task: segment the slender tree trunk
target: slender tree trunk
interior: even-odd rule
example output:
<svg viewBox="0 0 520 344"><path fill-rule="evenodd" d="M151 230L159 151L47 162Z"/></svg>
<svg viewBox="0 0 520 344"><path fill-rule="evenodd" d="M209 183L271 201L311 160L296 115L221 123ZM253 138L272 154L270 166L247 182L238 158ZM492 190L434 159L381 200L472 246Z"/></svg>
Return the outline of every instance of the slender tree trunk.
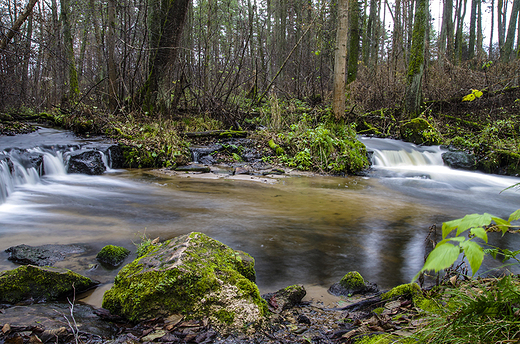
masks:
<svg viewBox="0 0 520 344"><path fill-rule="evenodd" d="M505 16L506 14L504 8L504 0L497 0L497 8L498 30L498 40L499 50L501 51L504 44L505 38Z"/></svg>
<svg viewBox="0 0 520 344"><path fill-rule="evenodd" d="M118 104L117 95L118 86L117 81L117 76L115 58L115 27L116 23L115 6L115 0L108 0L108 23L107 46L107 64L108 76L109 104L109 108L112 113L116 109Z"/></svg>
<svg viewBox="0 0 520 344"><path fill-rule="evenodd" d="M515 38L515 34L517 29L516 25L517 23L518 16L520 9L520 0L514 0L509 22L507 34L503 49L500 58L502 62L507 62L510 60L513 50L513 46Z"/></svg>
<svg viewBox="0 0 520 344"><path fill-rule="evenodd" d="M425 58L425 53L427 34L426 36L429 14L429 5L428 0L416 0L416 7L414 19L413 37L411 51L410 61L407 76L407 86L405 104L405 110L412 119L419 115L422 102L422 81L424 72Z"/></svg>
<svg viewBox="0 0 520 344"><path fill-rule="evenodd" d="M334 62L334 80L333 103L333 110L336 120L340 120L343 119L345 111L345 83L346 61L347 46L348 26L348 0L338 0L337 18L336 44Z"/></svg>
<svg viewBox="0 0 520 344"><path fill-rule="evenodd" d="M462 57L463 49L462 50L463 42L463 25L466 12L466 8L467 0L459 0L459 4L456 15L457 19L457 28L455 38L455 55L454 60L458 63L462 62L463 55Z"/></svg>
<svg viewBox="0 0 520 344"><path fill-rule="evenodd" d="M73 42L72 29L70 19L71 7L70 0L61 0L61 19L63 31L63 37L67 68L68 97L73 100L79 95L79 87L73 47Z"/></svg>
<svg viewBox="0 0 520 344"><path fill-rule="evenodd" d="M347 84L349 84L355 80L357 76L359 56L359 46L360 42L359 27L359 17L360 11L359 4L357 0L349 0L348 11L349 12L348 17L349 30L348 31L348 44L347 59L348 63L347 72Z"/></svg>
<svg viewBox="0 0 520 344"><path fill-rule="evenodd" d="M403 45L402 47L403 41L403 33L401 19L402 21L401 10L401 0L396 0L395 5L395 10L393 31L392 38L392 55L391 59L393 67L393 76L397 75L397 64L400 56L402 58Z"/></svg>
<svg viewBox="0 0 520 344"><path fill-rule="evenodd" d="M473 59L475 55L476 34L477 12L477 4L478 0L471 0L470 26L469 40L468 51L468 59Z"/></svg>
<svg viewBox="0 0 520 344"><path fill-rule="evenodd" d="M23 69L22 79L21 86L21 98L24 102L27 98L28 94L27 89L28 91L29 69L29 62L31 55L31 48L33 28L33 17L31 13L28 20L26 36L26 42L24 54Z"/></svg>
<svg viewBox="0 0 520 344"><path fill-rule="evenodd" d="M476 53L477 61L480 62L483 60L483 56L485 53L483 49L483 41L482 20L482 8L481 10L482 1L478 0L477 9L477 43L476 47L477 51Z"/></svg>
<svg viewBox="0 0 520 344"><path fill-rule="evenodd" d="M491 11L491 25L490 36L489 47L488 58L491 60L493 57L493 47L494 25L495 13L494 9L495 5L495 0L491 0L491 7L490 5Z"/></svg>

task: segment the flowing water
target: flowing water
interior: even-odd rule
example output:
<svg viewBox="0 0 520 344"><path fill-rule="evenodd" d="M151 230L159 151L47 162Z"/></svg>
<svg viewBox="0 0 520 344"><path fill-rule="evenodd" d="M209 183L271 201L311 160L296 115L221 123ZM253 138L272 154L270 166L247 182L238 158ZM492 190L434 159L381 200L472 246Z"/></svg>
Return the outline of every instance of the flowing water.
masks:
<svg viewBox="0 0 520 344"><path fill-rule="evenodd" d="M385 288L410 281L424 261L425 239L430 226L474 212L487 212L506 218L520 206L520 194L513 189L500 193L503 189L520 181L516 178L452 170L442 165L439 147L422 148L406 143L385 139L361 138L373 153L373 170L366 177L282 177L275 183L225 179L213 180L167 176L144 170L111 170L101 176L67 174L59 151L44 156L45 172L25 170L12 177L5 173L5 166L0 165L0 187L4 195L0 200L0 270L16 268L3 250L23 243L29 245L85 243L90 248L73 260L57 263L100 281L103 285L88 302L99 305L103 291L108 288L117 271L93 266L97 252L106 244L120 245L135 251L134 245L144 233L149 237L167 239L192 231L200 231L235 248L248 252L256 259L257 282L262 292L269 292L296 283L327 288L350 270L357 270L367 279ZM42 128L38 134L20 135L14 138L0 137L0 152L8 147L21 146L37 150L42 141L76 143L80 142L66 132ZM492 242L504 248L517 249L520 245L519 235L493 235ZM501 262L487 259L485 269L499 266Z"/></svg>

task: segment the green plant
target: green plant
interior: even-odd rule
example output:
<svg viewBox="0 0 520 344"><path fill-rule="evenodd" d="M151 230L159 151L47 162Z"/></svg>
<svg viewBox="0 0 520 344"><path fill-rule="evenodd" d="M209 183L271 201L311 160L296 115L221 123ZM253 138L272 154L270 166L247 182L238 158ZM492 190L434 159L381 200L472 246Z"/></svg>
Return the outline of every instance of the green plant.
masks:
<svg viewBox="0 0 520 344"><path fill-rule="evenodd" d="M487 243L488 241L487 231L497 229L504 234L513 227L512 222L520 219L520 209L511 214L507 221L487 213L466 215L465 217L443 223L442 228L442 239L431 252L422 268L413 280L416 280L422 272L434 270L436 272L446 269L454 264L462 252L470 265L473 275L478 271L484 258L484 250L481 244L475 241L476 237ZM456 234L452 237L447 237L456 229ZM467 237L463 235L469 229L469 234ZM490 226L493 221L494 226Z"/></svg>

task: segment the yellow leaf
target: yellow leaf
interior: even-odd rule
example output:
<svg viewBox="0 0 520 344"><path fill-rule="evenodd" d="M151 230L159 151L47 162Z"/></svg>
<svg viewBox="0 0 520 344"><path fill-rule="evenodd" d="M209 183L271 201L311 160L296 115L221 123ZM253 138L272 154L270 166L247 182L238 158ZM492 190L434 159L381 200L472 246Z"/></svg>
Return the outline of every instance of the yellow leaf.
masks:
<svg viewBox="0 0 520 344"><path fill-rule="evenodd" d="M472 92L471 94L469 94L463 97L462 101L471 101L475 100L476 97L475 96Z"/></svg>

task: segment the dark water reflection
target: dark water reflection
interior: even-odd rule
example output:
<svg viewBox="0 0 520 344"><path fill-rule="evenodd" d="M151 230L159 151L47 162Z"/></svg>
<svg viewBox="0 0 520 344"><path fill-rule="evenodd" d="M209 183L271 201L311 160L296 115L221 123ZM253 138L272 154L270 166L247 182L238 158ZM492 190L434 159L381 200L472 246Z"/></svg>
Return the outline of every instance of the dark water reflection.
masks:
<svg viewBox="0 0 520 344"><path fill-rule="evenodd" d="M43 177L40 184L20 186L0 208L0 270L11 269L16 266L7 260L6 248L23 243L28 245L86 243L92 248L72 263L62 262L57 265L74 269L104 283L110 283L117 272L101 268L91 269L98 249L108 244L121 245L135 251L134 242L139 242L139 234L167 239L192 231L200 231L235 248L248 252L256 259L257 282L263 293L296 283L315 284L327 287L338 280L348 271L357 270L370 281L386 287L408 282L423 265L425 238L431 225L462 216L469 212L488 212L504 217L520 207L519 194L513 190L500 193L502 186L480 184L475 187L458 187L432 179L397 175L383 176L376 170L371 177L299 177L283 178L276 184L230 180L212 180L159 176L149 171L124 171L98 176L67 175ZM518 235L494 236L493 241L504 247L517 249L520 243ZM486 267L499 266L500 261L486 260ZM508 179L504 183L516 180Z"/></svg>

